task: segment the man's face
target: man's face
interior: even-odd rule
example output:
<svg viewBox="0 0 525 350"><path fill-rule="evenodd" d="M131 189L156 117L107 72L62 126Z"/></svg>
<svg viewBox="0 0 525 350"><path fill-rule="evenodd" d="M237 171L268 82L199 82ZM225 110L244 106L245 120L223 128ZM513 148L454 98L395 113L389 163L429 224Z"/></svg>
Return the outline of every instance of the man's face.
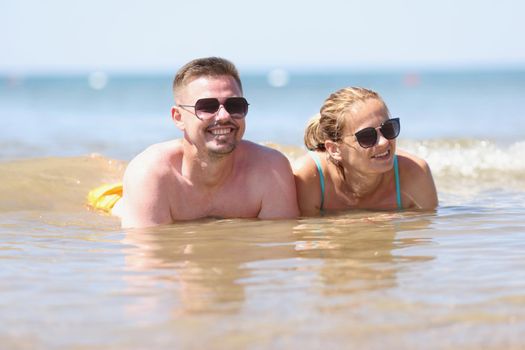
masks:
<svg viewBox="0 0 525 350"><path fill-rule="evenodd" d="M212 157L221 157L231 153L242 138L245 130L245 119L233 119L226 109L221 105L215 116L208 120L201 120L196 117L194 108L190 107L178 107L180 118L179 128L184 131L184 136L187 142L195 146L199 152L205 152ZM222 103L229 97L241 97L242 93L237 83L233 77L229 76L219 76L217 77L200 77L190 82L180 93L176 102L179 105L195 105L196 101L203 98L216 98Z"/></svg>

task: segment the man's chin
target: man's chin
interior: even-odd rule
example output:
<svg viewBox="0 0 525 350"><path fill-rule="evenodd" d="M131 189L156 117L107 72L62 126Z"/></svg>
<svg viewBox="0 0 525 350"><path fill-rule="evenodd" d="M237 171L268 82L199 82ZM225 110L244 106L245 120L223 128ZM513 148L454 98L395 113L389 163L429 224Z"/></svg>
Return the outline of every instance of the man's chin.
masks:
<svg viewBox="0 0 525 350"><path fill-rule="evenodd" d="M224 144L222 145L214 145L207 148L209 156L212 157L217 158L221 158L227 156L232 153L235 149L237 145L238 144Z"/></svg>

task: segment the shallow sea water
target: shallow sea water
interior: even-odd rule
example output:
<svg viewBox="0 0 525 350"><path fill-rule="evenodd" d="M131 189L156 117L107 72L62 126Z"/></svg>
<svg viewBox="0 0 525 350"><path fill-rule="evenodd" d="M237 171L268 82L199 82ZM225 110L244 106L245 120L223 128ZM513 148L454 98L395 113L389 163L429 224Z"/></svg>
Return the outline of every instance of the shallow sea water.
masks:
<svg viewBox="0 0 525 350"><path fill-rule="evenodd" d="M115 218L86 210L83 199L88 189L97 183L119 177L126 164L98 156L23 160L0 164L4 179L0 204L0 259L2 263L0 295L1 349L174 349L359 348L374 349L392 348L479 349L523 348L525 344L522 335L525 330L525 192L518 186L506 191L473 186L477 182L465 176L460 183L471 190L461 194L440 172L435 175L442 203L436 212L351 212L317 218L280 221L241 220L203 220L140 230L122 230ZM10 190L23 195L13 202Z"/></svg>

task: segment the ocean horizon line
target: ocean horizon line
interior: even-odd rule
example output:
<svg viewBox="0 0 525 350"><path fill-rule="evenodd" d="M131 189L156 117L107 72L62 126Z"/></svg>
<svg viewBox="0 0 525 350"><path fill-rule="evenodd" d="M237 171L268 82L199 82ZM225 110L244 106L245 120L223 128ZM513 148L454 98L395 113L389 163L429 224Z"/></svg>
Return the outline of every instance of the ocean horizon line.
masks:
<svg viewBox="0 0 525 350"><path fill-rule="evenodd" d="M525 62L524 64L506 65L475 65L469 66L465 65L451 66L427 66L423 67L411 66L387 67L315 67L297 68L281 67L277 66L273 67L249 68L238 67L241 77L246 76L265 76L276 71L283 71L290 75L305 76L327 76L344 74L355 75L393 75L416 74L420 75L449 74L468 74L499 73L503 74L510 73L525 73ZM67 78L84 77L94 73L102 73L115 78L124 77L158 77L173 76L178 68L170 69L118 69L101 67L90 69L50 69L16 70L0 69L0 79L7 80L21 78L45 78L50 77Z"/></svg>

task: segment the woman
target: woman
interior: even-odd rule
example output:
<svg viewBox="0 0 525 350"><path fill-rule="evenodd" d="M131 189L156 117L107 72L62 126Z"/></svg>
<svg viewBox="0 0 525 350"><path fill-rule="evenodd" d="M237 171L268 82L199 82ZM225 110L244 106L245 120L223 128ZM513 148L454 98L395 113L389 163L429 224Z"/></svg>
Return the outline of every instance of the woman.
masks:
<svg viewBox="0 0 525 350"><path fill-rule="evenodd" d="M306 127L304 141L310 153L300 159L295 170L296 183L301 214L305 216L318 215L324 212L351 209L434 209L438 203L436 190L430 170L425 160L401 151L396 152L396 138L399 134L400 126L398 117L391 119L387 106L376 92L364 88L350 87L339 90L327 98L318 115L311 119Z"/></svg>

